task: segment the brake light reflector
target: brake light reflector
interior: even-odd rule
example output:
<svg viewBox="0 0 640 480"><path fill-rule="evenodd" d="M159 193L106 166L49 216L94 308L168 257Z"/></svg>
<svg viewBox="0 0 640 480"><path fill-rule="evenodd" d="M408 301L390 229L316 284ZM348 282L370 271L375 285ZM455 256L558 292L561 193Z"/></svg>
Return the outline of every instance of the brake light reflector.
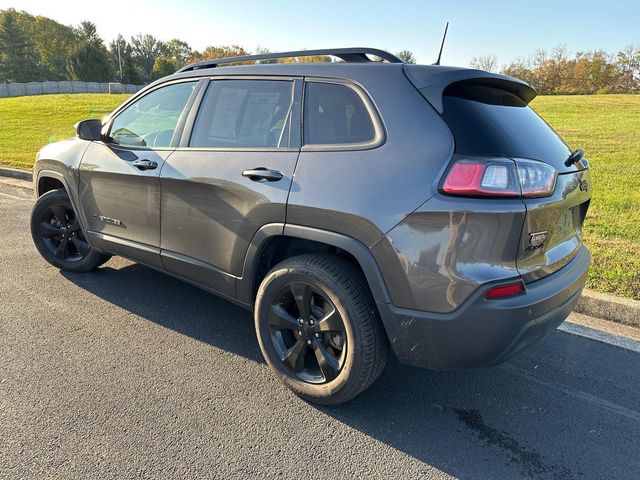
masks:
<svg viewBox="0 0 640 480"><path fill-rule="evenodd" d="M472 196L519 196L520 193L515 179L513 161L507 160L497 160L489 162L482 160L465 160L455 162L447 174L442 187L443 192L455 195Z"/></svg>
<svg viewBox="0 0 640 480"><path fill-rule="evenodd" d="M451 169L446 179L444 187L446 191L466 191L473 188L476 185L480 183L484 174L485 165L481 163L461 162L457 162Z"/></svg>
<svg viewBox="0 0 640 480"><path fill-rule="evenodd" d="M442 183L441 191L448 194L462 196L505 197L541 197L551 195L554 191L557 175L556 169L542 162L519 159L514 160L500 158L496 159L465 159L457 160L449 169Z"/></svg>
<svg viewBox="0 0 640 480"><path fill-rule="evenodd" d="M525 291L523 281L519 281L509 284L496 286L490 289L485 296L486 299L495 299L502 298L519 294L523 293Z"/></svg>

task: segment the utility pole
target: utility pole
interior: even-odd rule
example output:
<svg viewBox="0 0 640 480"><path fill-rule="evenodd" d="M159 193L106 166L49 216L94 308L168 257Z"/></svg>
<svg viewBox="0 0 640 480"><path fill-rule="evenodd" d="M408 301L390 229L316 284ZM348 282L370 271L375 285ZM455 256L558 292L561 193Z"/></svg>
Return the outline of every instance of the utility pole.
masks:
<svg viewBox="0 0 640 480"><path fill-rule="evenodd" d="M117 37L117 49L118 59L120 78L120 83L123 83L123 70L122 66L121 49L121 41L122 37L120 35L118 39Z"/></svg>

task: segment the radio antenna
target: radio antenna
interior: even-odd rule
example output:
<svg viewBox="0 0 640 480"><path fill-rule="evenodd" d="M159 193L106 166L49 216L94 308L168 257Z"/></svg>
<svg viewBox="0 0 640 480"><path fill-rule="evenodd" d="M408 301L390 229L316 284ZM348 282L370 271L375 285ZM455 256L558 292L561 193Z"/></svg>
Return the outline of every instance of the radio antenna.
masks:
<svg viewBox="0 0 640 480"><path fill-rule="evenodd" d="M439 53L437 60L434 65L440 65L443 49L446 38L447 33L449 24L449 22L447 22L445 28L443 37L440 48Z"/></svg>

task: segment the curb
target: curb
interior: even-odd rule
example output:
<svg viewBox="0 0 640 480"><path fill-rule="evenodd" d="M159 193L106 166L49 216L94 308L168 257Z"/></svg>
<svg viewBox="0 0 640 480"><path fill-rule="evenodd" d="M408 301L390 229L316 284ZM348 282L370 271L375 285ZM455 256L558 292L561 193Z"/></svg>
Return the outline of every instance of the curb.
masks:
<svg viewBox="0 0 640 480"><path fill-rule="evenodd" d="M574 311L591 317L598 318L636 327L640 327L640 301L598 292L584 288L582 295L575 308Z"/></svg>
<svg viewBox="0 0 640 480"><path fill-rule="evenodd" d="M0 176L8 177L21 180L32 182L33 180L32 172L24 170L16 169L5 167L0 167Z"/></svg>
<svg viewBox="0 0 640 480"><path fill-rule="evenodd" d="M635 327L640 327L640 301L598 292L588 289L584 289L582 295L574 309L575 312L592 317L610 321ZM4 167L0 167L0 177L7 177L32 182L32 173L28 171L9 168ZM25 188L32 188L31 184L23 186Z"/></svg>

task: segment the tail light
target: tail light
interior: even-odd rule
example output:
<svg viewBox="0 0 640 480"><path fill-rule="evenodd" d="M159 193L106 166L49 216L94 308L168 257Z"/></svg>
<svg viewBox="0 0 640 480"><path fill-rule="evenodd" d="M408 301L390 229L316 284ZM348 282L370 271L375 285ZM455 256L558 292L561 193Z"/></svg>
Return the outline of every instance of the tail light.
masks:
<svg viewBox="0 0 640 480"><path fill-rule="evenodd" d="M523 293L525 290L524 285L521 280L510 284L496 286L490 289L485 296L486 299L495 299L507 297L517 295Z"/></svg>
<svg viewBox="0 0 640 480"><path fill-rule="evenodd" d="M498 197L542 197L551 195L555 187L557 176L556 170L549 165L541 162L521 159L512 160L508 159L462 159L456 161L449 169L442 183L441 191L450 195L467 196Z"/></svg>
<svg viewBox="0 0 640 480"><path fill-rule="evenodd" d="M520 159L515 159L516 167L523 197L543 197L551 195L554 191L557 178L557 171L551 166L545 163L535 161Z"/></svg>

